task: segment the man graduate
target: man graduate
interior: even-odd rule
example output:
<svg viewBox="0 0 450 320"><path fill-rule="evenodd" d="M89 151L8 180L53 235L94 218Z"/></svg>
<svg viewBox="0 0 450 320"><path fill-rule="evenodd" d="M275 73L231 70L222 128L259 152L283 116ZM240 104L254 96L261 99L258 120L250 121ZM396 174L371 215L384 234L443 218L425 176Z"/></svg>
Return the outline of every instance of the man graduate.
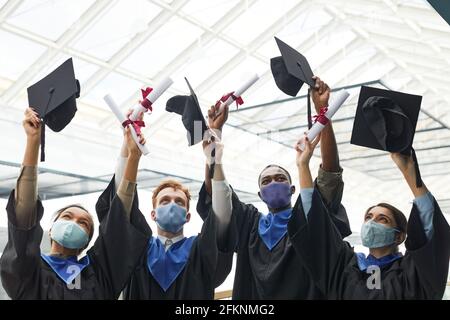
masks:
<svg viewBox="0 0 450 320"><path fill-rule="evenodd" d="M205 155L211 154L207 150L214 146L216 150L216 159L208 158L205 182L200 192L197 209L203 218L208 218L212 208L219 218L219 243L224 251L233 251L237 253L237 261L233 292L233 299L314 299L323 297L308 274L301 267L300 258L296 253L287 234L287 224L296 209L291 207L291 197L295 191L290 174L279 165L268 165L261 173L258 180L259 196L267 205L269 213L265 215L260 212L253 205L242 203L225 180L224 167L216 161L221 154L223 146L218 140L210 144L204 143ZM342 175L331 121L322 131L322 163L316 183L330 211L330 216L344 237L350 234L347 216L344 209L340 203L343 189ZM317 112L328 104L330 89L325 83L315 76L312 96ZM218 107L213 106L208 113L210 127L220 132L227 117L228 107L223 113L217 114ZM215 164L214 177L209 177L211 163Z"/></svg>
<svg viewBox="0 0 450 320"><path fill-rule="evenodd" d="M206 300L214 298L214 289L223 282L231 269L232 261L232 253L221 252L217 246L216 235L216 219L213 213L204 221L201 232L196 236L188 237L184 236L184 225L189 222L191 217L190 208L191 197L188 189L176 180L164 180L153 190L152 201L153 209L151 213L151 219L157 223L157 236L152 236L152 231L147 223L141 224L141 231L149 236L147 248L142 255L130 281L124 291L124 299L139 300L155 299L159 300L192 299ZM125 146L119 156L115 179L120 180L124 167L125 160L128 155ZM169 100L177 104L193 104L193 96L177 96Z"/></svg>

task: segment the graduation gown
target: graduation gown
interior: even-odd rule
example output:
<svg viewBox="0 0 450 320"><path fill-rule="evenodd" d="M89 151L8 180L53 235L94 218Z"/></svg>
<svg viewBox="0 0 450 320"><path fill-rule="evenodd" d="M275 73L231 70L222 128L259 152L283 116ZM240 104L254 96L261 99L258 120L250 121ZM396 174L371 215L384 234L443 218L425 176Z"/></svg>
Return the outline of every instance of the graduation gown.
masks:
<svg viewBox="0 0 450 320"><path fill-rule="evenodd" d="M442 299L447 280L450 251L450 229L436 201L434 203L435 211L433 217L433 226L434 230L432 238L427 240L417 208L413 205L407 228L406 252L404 256L380 268L381 284L380 289L368 289L367 281L371 274L359 269L356 255L348 243L342 240L342 237L331 221L323 204L319 193L315 190L313 197L312 208L306 221L303 210L299 210L296 215L292 216L288 228L291 240L305 267L318 286L329 299Z"/></svg>
<svg viewBox="0 0 450 320"><path fill-rule="evenodd" d="M286 234L271 251L265 245L258 232L259 220L262 214L253 205L242 203L233 191L232 196L233 211L228 231L228 250L237 252L236 272L233 289L233 299L323 299L324 297L311 279L308 273L303 268L299 256L295 251L289 238ZM336 195L330 206L335 210L332 217L337 223L345 236L351 234L345 210L340 203L340 195ZM205 185L203 185L199 195L197 210L203 218L207 218L212 206L211 197L206 191ZM298 200L293 209L292 215L297 214L299 202Z"/></svg>
<svg viewBox="0 0 450 320"><path fill-rule="evenodd" d="M99 235L94 244L87 252L90 262L80 273L80 288L71 288L65 283L41 257L40 245L43 234L43 230L40 224L44 211L41 201L37 200L37 220L35 225L27 230L18 228L16 222L14 190L11 192L7 206L8 224L8 241L0 260L1 278L4 289L12 299L68 299L117 299L130 277L138 260L146 246L147 238L128 222L120 199L115 195L113 181L98 199L97 208L100 220ZM138 209L136 198L132 211L132 216L142 216Z"/></svg>
<svg viewBox="0 0 450 320"><path fill-rule="evenodd" d="M130 281L124 291L124 299L131 300L177 300L184 299L207 300L214 299L214 289L224 281L231 270L232 264L232 252L223 252L218 249L216 238L216 221L214 212L204 222L200 233L194 241L190 250L185 266L165 292L149 271L147 261L148 255L147 251L141 256L137 267ZM151 230L146 223L147 232L151 234Z"/></svg>

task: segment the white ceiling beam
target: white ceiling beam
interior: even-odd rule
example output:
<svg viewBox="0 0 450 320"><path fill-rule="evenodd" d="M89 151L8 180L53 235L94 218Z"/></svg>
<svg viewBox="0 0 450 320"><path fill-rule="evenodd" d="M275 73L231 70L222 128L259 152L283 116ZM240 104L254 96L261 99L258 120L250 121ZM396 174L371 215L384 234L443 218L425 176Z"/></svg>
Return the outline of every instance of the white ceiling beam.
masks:
<svg viewBox="0 0 450 320"><path fill-rule="evenodd" d="M87 27L97 15L101 13L105 8L111 4L111 2L107 0L98 0L84 12L82 16L69 28L65 32L55 43L55 47L49 47L34 63L32 68L28 68L19 78L2 96L3 100L7 103L12 103L13 100L17 98L26 85L45 67L60 53L62 48L66 47L71 41L77 37L79 33Z"/></svg>

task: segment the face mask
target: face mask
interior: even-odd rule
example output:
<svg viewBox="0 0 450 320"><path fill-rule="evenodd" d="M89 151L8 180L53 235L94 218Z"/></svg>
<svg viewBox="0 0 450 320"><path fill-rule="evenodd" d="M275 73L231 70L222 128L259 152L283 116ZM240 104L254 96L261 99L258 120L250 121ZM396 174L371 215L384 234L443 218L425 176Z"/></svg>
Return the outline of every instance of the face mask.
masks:
<svg viewBox="0 0 450 320"><path fill-rule="evenodd" d="M291 186L286 183L276 182L272 182L266 186L262 187L260 192L262 200L267 204L270 209L276 209L288 206L291 202L292 193L291 192Z"/></svg>
<svg viewBox="0 0 450 320"><path fill-rule="evenodd" d="M172 202L171 203L157 208L156 211L156 222L159 227L163 230L168 232L175 233L179 232L183 227L186 221L187 210L184 208Z"/></svg>
<svg viewBox="0 0 450 320"><path fill-rule="evenodd" d="M395 236L398 231L394 228L385 226L385 225L372 221L374 220L369 220L362 225L361 234L362 242L363 246L370 248L378 248L387 246L391 245L395 243Z"/></svg>
<svg viewBox="0 0 450 320"><path fill-rule="evenodd" d="M89 241L89 237L85 230L73 221L60 219L55 221L52 227L51 232L51 238L59 244L64 247L70 249L80 249L85 247Z"/></svg>

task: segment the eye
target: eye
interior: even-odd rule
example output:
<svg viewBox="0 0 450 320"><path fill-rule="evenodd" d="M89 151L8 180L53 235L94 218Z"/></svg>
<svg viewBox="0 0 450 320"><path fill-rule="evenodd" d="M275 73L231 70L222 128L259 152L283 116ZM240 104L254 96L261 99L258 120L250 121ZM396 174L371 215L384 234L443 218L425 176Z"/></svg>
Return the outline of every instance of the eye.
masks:
<svg viewBox="0 0 450 320"><path fill-rule="evenodd" d="M61 215L60 219L69 220L71 219L69 214L65 214Z"/></svg>
<svg viewBox="0 0 450 320"><path fill-rule="evenodd" d="M184 206L184 202L181 200L177 200L176 203L177 204L180 206Z"/></svg>
<svg viewBox="0 0 450 320"><path fill-rule="evenodd" d="M276 178L277 183L278 182L282 182L286 181L286 178L282 176L280 176Z"/></svg>
<svg viewBox="0 0 450 320"><path fill-rule="evenodd" d="M169 200L165 199L162 199L160 202L161 205L165 205L169 203Z"/></svg>
<svg viewBox="0 0 450 320"><path fill-rule="evenodd" d="M388 221L385 217L381 217L379 221L385 224L389 223L388 222Z"/></svg>

